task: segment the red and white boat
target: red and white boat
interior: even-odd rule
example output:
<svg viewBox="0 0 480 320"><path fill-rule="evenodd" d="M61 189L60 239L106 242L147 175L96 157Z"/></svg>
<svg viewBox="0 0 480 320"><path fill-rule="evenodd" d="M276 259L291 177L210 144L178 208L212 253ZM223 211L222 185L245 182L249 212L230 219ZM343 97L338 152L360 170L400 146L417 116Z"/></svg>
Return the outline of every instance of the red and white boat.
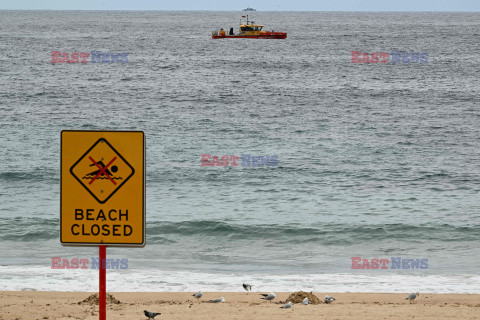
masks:
<svg viewBox="0 0 480 320"><path fill-rule="evenodd" d="M284 39L287 37L287 33L283 32L270 31L266 31L262 30L264 26L255 24L253 21L249 22L248 16L242 16L242 18L246 18L246 23L240 23L240 28L237 34L234 31L232 26L228 33L224 29L220 29L220 31L212 31L212 39L235 38L245 38L268 39Z"/></svg>

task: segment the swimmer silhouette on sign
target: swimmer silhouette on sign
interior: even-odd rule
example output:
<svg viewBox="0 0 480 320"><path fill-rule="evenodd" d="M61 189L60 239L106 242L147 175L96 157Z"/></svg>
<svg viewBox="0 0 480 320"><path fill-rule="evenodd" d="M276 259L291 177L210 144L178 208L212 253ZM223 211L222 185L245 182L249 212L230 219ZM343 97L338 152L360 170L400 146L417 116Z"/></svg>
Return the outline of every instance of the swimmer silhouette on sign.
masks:
<svg viewBox="0 0 480 320"><path fill-rule="evenodd" d="M86 174L82 179L90 179L92 180L88 183L91 184L98 179L107 179L111 181L115 186L116 184L115 180L113 179L118 179L122 180L121 176L117 178L113 176L112 172L117 172L119 167L115 166L111 166L112 173L108 168L117 158L118 157L114 157L106 166L103 162L103 158L102 157L101 161L97 162L91 157L88 158L94 163L91 166L95 165L99 170Z"/></svg>
<svg viewBox="0 0 480 320"><path fill-rule="evenodd" d="M114 165L114 166L111 167L111 172L108 168L101 171L103 172L99 175L104 177L105 173L113 177L112 171L114 173L118 171L118 167ZM101 170L98 170L94 171L85 175L86 176L97 176ZM99 162L95 162L103 168L105 168L105 163L104 165L103 161L97 161ZM93 166L97 165L94 163L95 164L91 164L90 167Z"/></svg>

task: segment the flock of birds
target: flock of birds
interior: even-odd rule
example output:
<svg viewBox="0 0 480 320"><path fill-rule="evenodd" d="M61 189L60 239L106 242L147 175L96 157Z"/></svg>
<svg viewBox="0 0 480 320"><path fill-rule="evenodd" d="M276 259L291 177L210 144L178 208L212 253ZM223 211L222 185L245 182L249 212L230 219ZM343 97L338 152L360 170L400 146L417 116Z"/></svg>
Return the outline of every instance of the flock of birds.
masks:
<svg viewBox="0 0 480 320"><path fill-rule="evenodd" d="M266 294L259 294L262 296L262 300L270 301L270 303L276 298L276 294L273 292ZM161 313L150 312L144 309L145 316L149 319L154 319L156 315L161 315ZM419 295L417 291L416 293L412 293L404 300L408 300L411 304ZM333 296L326 295L324 299L324 304L328 304L336 300ZM223 303L226 301L224 297L220 297L220 298L207 301L210 303ZM198 292L192 295L198 302L202 298L203 294L200 290ZM247 293L251 291L253 286L248 284L243 283L243 287ZM288 302L283 306L279 308L286 309L292 308L293 304L292 302ZM307 297L302 301L302 305L308 305L310 303Z"/></svg>

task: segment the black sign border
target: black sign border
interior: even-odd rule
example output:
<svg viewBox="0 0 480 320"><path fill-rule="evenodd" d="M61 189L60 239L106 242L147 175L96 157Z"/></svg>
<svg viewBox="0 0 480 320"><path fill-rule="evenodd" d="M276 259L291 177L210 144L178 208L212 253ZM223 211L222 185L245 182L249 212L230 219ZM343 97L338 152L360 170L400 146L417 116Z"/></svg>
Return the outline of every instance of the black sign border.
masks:
<svg viewBox="0 0 480 320"><path fill-rule="evenodd" d="M103 204L109 200L135 173L134 169L123 157L105 138L100 138L91 146L79 159L70 169L70 172L83 187L101 204ZM106 143L128 166L132 171L132 172L114 191L103 201L102 201L96 197L94 193L74 174L73 170L76 165L85 158L88 153L96 146L102 141Z"/></svg>

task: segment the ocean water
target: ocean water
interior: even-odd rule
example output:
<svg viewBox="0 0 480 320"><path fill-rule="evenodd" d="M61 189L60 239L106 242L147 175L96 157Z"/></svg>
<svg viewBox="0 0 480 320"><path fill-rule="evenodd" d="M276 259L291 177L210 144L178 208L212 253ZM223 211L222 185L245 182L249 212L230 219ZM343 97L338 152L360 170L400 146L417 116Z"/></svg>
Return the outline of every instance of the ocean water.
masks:
<svg viewBox="0 0 480 320"><path fill-rule="evenodd" d="M128 259L128 269L107 271L109 291L240 291L242 282L252 283L255 290L274 291L310 290L322 292L411 291L480 293L480 96L480 13L385 13L255 12L249 18L271 29L288 32L287 40L210 39L212 29L236 27L242 12L0 11L0 290L56 290L97 291L97 269L51 270L51 257L90 259L99 254L95 248L61 247L59 240L59 159L60 131L65 129L144 130L147 138L147 246L141 249L107 248L108 258ZM201 167L201 154L219 155L279 155L278 167ZM351 64L351 51L370 52L428 52L428 64ZM69 52L128 52L128 63L104 64L51 64L51 51ZM353 270L351 257L428 259L428 269Z"/></svg>

